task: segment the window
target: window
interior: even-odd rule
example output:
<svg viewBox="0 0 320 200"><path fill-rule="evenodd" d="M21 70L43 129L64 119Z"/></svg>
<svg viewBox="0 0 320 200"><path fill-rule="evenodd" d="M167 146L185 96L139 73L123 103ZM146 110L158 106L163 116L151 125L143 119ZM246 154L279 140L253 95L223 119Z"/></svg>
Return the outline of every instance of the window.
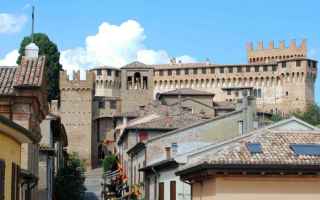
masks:
<svg viewBox="0 0 320 200"><path fill-rule="evenodd" d="M97 75L102 75L102 70L101 69L97 69Z"/></svg>
<svg viewBox="0 0 320 200"><path fill-rule="evenodd" d="M312 61L308 60L308 67L311 67L311 62Z"/></svg>
<svg viewBox="0 0 320 200"><path fill-rule="evenodd" d="M277 66L272 66L272 71L276 71L277 70Z"/></svg>
<svg viewBox="0 0 320 200"><path fill-rule="evenodd" d="M255 89L253 90L253 94L256 98L257 97L261 98L262 94L261 96L261 89Z"/></svg>
<svg viewBox="0 0 320 200"><path fill-rule="evenodd" d="M227 90L227 95L231 95L231 90Z"/></svg>
<svg viewBox="0 0 320 200"><path fill-rule="evenodd" d="M220 73L224 73L224 68L222 66L220 69Z"/></svg>
<svg viewBox="0 0 320 200"><path fill-rule="evenodd" d="M4 200L5 186L5 162L4 160L0 160L0 199L3 200Z"/></svg>
<svg viewBox="0 0 320 200"><path fill-rule="evenodd" d="M110 69L107 69L107 76L111 76L112 72Z"/></svg>
<svg viewBox="0 0 320 200"><path fill-rule="evenodd" d="M115 74L116 77L119 77L119 71L116 71Z"/></svg>
<svg viewBox="0 0 320 200"><path fill-rule="evenodd" d="M263 66L263 71L266 72L268 71L268 66Z"/></svg>
<svg viewBox="0 0 320 200"><path fill-rule="evenodd" d="M229 73L233 73L233 67L229 67L228 69Z"/></svg>
<svg viewBox="0 0 320 200"><path fill-rule="evenodd" d="M246 67L246 72L250 72L251 71L249 66Z"/></svg>
<svg viewBox="0 0 320 200"><path fill-rule="evenodd" d="M172 74L172 70L168 70L167 72L168 76L171 76Z"/></svg>
<svg viewBox="0 0 320 200"><path fill-rule="evenodd" d="M185 69L184 73L185 71L185 75L188 75L189 73L189 69Z"/></svg>
<svg viewBox="0 0 320 200"><path fill-rule="evenodd" d="M290 147L294 152L297 155L303 155L316 156L320 156L320 145L318 144L291 144Z"/></svg>
<svg viewBox="0 0 320 200"><path fill-rule="evenodd" d="M176 75L180 75L180 69L177 69L176 71Z"/></svg>
<svg viewBox="0 0 320 200"><path fill-rule="evenodd" d="M259 72L259 66L255 66L254 69L255 67L255 72Z"/></svg>
<svg viewBox="0 0 320 200"><path fill-rule="evenodd" d="M239 95L239 91L235 91L235 96L238 97Z"/></svg>
<svg viewBox="0 0 320 200"><path fill-rule="evenodd" d="M195 69L197 68L193 69L193 74L197 74L197 69Z"/></svg>
<svg viewBox="0 0 320 200"><path fill-rule="evenodd" d="M249 150L251 154L262 153L262 148L260 143L247 143L246 145L248 150Z"/></svg>
<svg viewBox="0 0 320 200"><path fill-rule="evenodd" d="M170 181L170 200L176 200L176 181Z"/></svg>
<svg viewBox="0 0 320 200"><path fill-rule="evenodd" d="M285 95L288 96L288 91L286 91Z"/></svg>
<svg viewBox="0 0 320 200"><path fill-rule="evenodd" d="M210 68L210 73L213 74L215 73L215 68Z"/></svg>
<svg viewBox="0 0 320 200"><path fill-rule="evenodd" d="M116 109L116 101L115 100L111 100L110 103L110 109Z"/></svg>
<svg viewBox="0 0 320 200"><path fill-rule="evenodd" d="M242 67L237 67L237 71L238 73L242 72Z"/></svg>
<svg viewBox="0 0 320 200"><path fill-rule="evenodd" d="M202 68L202 74L206 74L206 68Z"/></svg>
<svg viewBox="0 0 320 200"><path fill-rule="evenodd" d="M160 76L163 76L163 70L160 70L159 73Z"/></svg>
<svg viewBox="0 0 320 200"><path fill-rule="evenodd" d="M98 107L103 109L104 107L105 109L105 101L99 101L98 103Z"/></svg>
<svg viewBox="0 0 320 200"><path fill-rule="evenodd" d="M301 65L301 61L296 61L296 67L300 67Z"/></svg>
<svg viewBox="0 0 320 200"><path fill-rule="evenodd" d="M282 68L286 68L286 62L282 62Z"/></svg>
<svg viewBox="0 0 320 200"><path fill-rule="evenodd" d="M14 200L19 200L20 188L19 190L20 183L19 178L20 180L20 167L14 163L12 163L12 168L11 173L12 171L11 180L11 199ZM0 195L3 194L1 190L0 188ZM4 199L4 198L0 196L0 199ZM1 182L1 179L0 181ZM0 184L1 186L1 183Z"/></svg>
<svg viewBox="0 0 320 200"><path fill-rule="evenodd" d="M161 182L159 184L159 191L158 189L159 193L159 200L164 200L164 184L165 183Z"/></svg>

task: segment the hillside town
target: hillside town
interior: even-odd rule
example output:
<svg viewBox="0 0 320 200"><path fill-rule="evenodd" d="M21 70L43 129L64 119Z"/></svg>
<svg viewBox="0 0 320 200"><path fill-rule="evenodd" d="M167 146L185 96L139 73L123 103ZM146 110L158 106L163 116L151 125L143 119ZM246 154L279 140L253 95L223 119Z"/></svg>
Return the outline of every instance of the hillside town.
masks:
<svg viewBox="0 0 320 200"><path fill-rule="evenodd" d="M270 41L267 45L261 40L255 45L250 41L242 53L247 55L247 63L231 64L220 64L209 61L185 62L174 57L167 64L147 64L136 60L123 66L89 66L83 78L80 71L75 71L71 74L60 66L57 46L44 33L34 33L32 26L32 33L22 41L17 66L0 66L0 200L161 200L223 200L236 199L243 200L296 199L315 200L320 198L320 109L315 100L315 84L317 76L317 60L310 58L306 38L299 43L295 40L278 42Z"/></svg>

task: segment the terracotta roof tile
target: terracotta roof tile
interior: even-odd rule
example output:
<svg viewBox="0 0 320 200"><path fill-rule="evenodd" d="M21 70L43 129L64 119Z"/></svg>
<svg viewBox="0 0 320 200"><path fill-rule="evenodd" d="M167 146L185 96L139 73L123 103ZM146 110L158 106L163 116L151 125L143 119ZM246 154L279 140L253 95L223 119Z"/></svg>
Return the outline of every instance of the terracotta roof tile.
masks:
<svg viewBox="0 0 320 200"><path fill-rule="evenodd" d="M45 56L41 56L37 59L27 59L23 57L20 65L16 67L0 67L0 95L9 95L13 93L14 91L14 87L19 87L26 86L37 87L41 86L42 82L42 80L45 64Z"/></svg>

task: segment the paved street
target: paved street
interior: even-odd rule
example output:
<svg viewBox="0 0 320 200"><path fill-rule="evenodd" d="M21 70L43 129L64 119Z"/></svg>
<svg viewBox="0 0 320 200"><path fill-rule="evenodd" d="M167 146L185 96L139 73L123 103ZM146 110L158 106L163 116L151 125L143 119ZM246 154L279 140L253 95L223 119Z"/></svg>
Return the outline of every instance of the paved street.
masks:
<svg viewBox="0 0 320 200"><path fill-rule="evenodd" d="M86 200L101 200L100 196L101 192L101 184L102 168L98 168L87 172L86 175L85 187L87 188L85 199Z"/></svg>

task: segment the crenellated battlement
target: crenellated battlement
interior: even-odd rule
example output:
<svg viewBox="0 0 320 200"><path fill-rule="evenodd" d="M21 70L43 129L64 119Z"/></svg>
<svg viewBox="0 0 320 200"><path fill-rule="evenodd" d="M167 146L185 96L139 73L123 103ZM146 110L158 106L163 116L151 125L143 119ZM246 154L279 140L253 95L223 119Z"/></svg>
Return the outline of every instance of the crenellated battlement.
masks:
<svg viewBox="0 0 320 200"><path fill-rule="evenodd" d="M77 89L93 89L94 83L94 75L92 72L88 71L86 71L86 74L85 79L81 79L80 76L80 72L79 70L77 71L73 71L73 74L72 79L70 79L66 71L60 71L60 90Z"/></svg>
<svg viewBox="0 0 320 200"><path fill-rule="evenodd" d="M276 47L274 41L270 41L267 47L265 47L263 41L259 41L255 48L252 42L247 43L246 47L247 49L247 53L248 63L267 63L273 61L277 61L284 60L292 58L306 58L307 56L307 42L305 39L300 42L302 43L298 46L295 39L292 39L287 47L286 44L284 40L280 41L279 42L277 46Z"/></svg>

